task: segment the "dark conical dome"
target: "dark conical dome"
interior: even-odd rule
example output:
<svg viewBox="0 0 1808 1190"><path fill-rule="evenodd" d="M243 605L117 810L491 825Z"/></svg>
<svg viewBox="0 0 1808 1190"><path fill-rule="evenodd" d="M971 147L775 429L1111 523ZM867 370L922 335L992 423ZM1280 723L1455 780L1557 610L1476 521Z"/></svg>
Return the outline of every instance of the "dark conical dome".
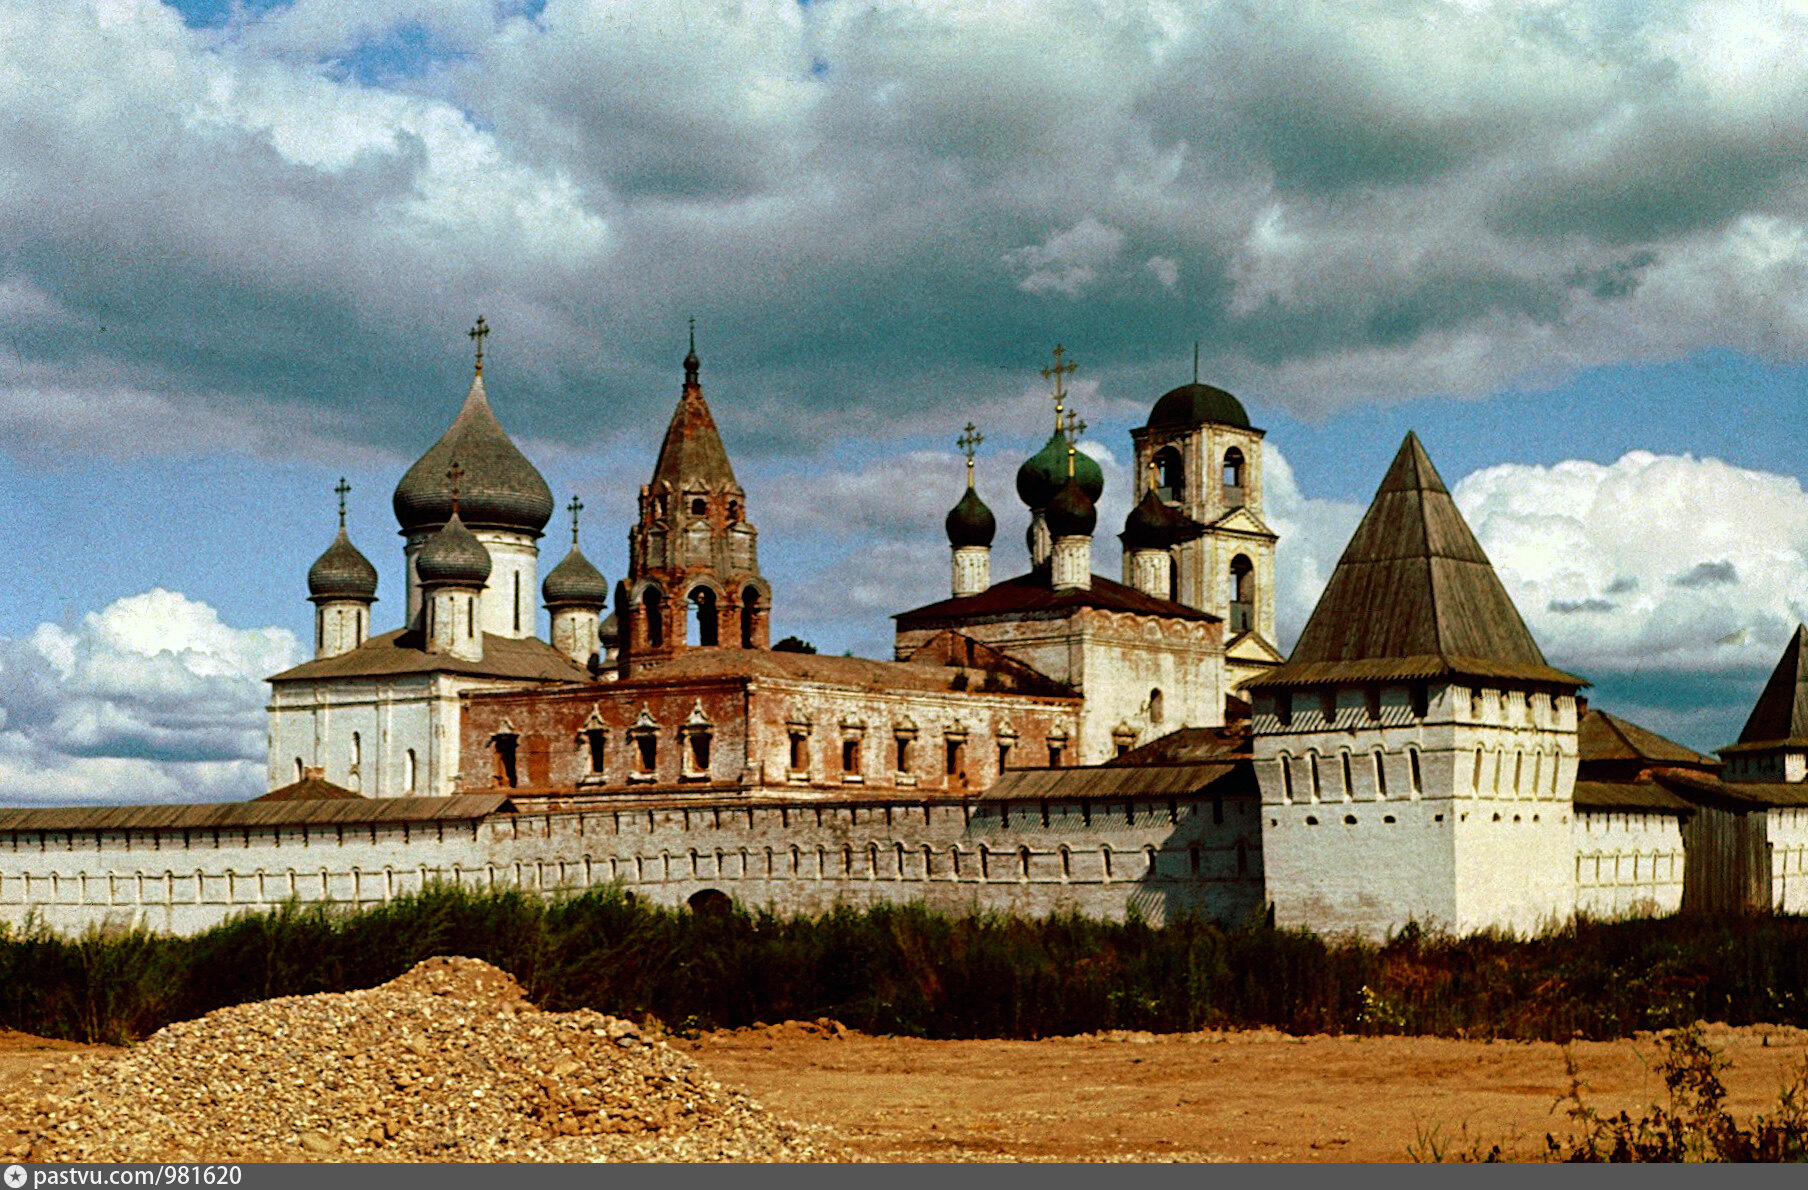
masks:
<svg viewBox="0 0 1808 1190"><path fill-rule="evenodd" d="M1057 429L1042 449L1020 466L1016 478L1017 491L1021 500L1032 509L1046 509L1057 492L1066 484L1068 477L1068 438ZM1089 456L1076 451L1073 460L1073 478L1077 480L1091 501L1096 502L1103 490L1104 482L1102 471L1097 463Z"/></svg>
<svg viewBox="0 0 1808 1190"><path fill-rule="evenodd" d="M1188 517L1162 500L1151 487L1128 516L1121 539L1125 549L1166 549L1190 537L1198 526Z"/></svg>
<svg viewBox="0 0 1808 1190"><path fill-rule="evenodd" d="M1058 539L1065 537L1091 536L1097 524L1097 510L1094 498L1085 490L1076 468L1075 476L1067 480L1050 501L1045 511L1046 520L1051 537Z"/></svg>
<svg viewBox="0 0 1808 1190"><path fill-rule="evenodd" d="M996 532L996 521L993 513L978 496L974 488L968 487L962 497L946 516L945 527L951 545L956 548L971 546L990 547Z"/></svg>
<svg viewBox="0 0 1808 1190"><path fill-rule="evenodd" d="M1235 396L1222 389L1195 381L1173 389L1161 397L1154 407L1147 423L1148 427L1181 427L1212 423L1251 429L1246 410Z"/></svg>
<svg viewBox="0 0 1808 1190"><path fill-rule="evenodd" d="M481 586L487 581L492 569L491 557L487 549L465 526L458 511L454 511L449 521L421 548L416 560L417 577L423 586L442 585Z"/></svg>
<svg viewBox="0 0 1808 1190"><path fill-rule="evenodd" d="M475 377L464 405L446 433L408 470L393 494L393 509L404 535L437 528L446 522L452 510L452 486L447 474L455 460L463 471L458 487L460 515L467 525L539 535L553 513L554 501L546 481L506 435L489 407L481 376Z"/></svg>
<svg viewBox="0 0 1808 1190"><path fill-rule="evenodd" d="M310 567L307 578L310 600L317 602L341 600L375 601L378 582L377 571L365 556L353 546L342 525L330 546Z"/></svg>
<svg viewBox="0 0 1808 1190"><path fill-rule="evenodd" d="M547 576L542 585L543 601L547 607L574 606L600 609L608 604L611 590L601 574L574 545L569 553Z"/></svg>

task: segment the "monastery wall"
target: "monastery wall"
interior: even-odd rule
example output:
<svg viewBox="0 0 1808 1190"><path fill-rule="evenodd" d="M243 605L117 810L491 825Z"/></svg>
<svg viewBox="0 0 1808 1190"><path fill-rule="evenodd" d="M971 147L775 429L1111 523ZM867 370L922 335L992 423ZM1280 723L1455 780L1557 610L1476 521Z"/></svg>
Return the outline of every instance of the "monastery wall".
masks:
<svg viewBox="0 0 1808 1190"><path fill-rule="evenodd" d="M0 921L17 926L33 919L65 932L136 925L183 935L201 931L240 913L267 911L289 900L371 906L438 881L474 888L517 887L549 894L615 882L659 904L677 906L703 890L719 890L743 904L789 913L822 911L838 903L922 902L948 911L1073 912L1116 920L1134 912L1157 924L1190 913L1235 924L1262 910L1259 816L1253 799L1041 803L884 801L819 806L731 803L494 815L480 820L210 830L0 832Z"/></svg>
<svg viewBox="0 0 1808 1190"><path fill-rule="evenodd" d="M1808 913L1808 806L1772 807L1768 812L1767 830L1771 856L1771 888L1772 902L1780 913Z"/></svg>
<svg viewBox="0 0 1808 1190"><path fill-rule="evenodd" d="M1574 816L1571 843L1575 873L1577 912L1600 920L1675 913L1681 909L1685 866L1682 830L1677 814L1578 810Z"/></svg>

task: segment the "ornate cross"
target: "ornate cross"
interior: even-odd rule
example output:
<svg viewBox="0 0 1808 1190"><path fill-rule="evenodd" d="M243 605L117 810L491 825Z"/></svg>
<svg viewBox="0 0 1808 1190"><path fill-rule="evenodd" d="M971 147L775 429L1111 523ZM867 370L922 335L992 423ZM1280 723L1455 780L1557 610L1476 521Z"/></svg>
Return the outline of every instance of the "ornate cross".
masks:
<svg viewBox="0 0 1808 1190"><path fill-rule="evenodd" d="M567 507L567 511L571 514L572 528L572 542L574 551L578 545L579 529L579 515L585 506L575 493Z"/></svg>
<svg viewBox="0 0 1808 1190"><path fill-rule="evenodd" d="M460 483L465 472L458 460L454 458L446 474L450 487L452 515L457 517L460 492Z"/></svg>
<svg viewBox="0 0 1808 1190"><path fill-rule="evenodd" d="M968 487L974 487L974 461L976 450L985 441L972 422L968 422L964 428L964 434L956 441L965 454L968 474Z"/></svg>
<svg viewBox="0 0 1808 1190"><path fill-rule="evenodd" d="M1053 398L1055 402L1057 431L1061 430L1065 395L1064 376L1077 370L1077 363L1063 363L1064 348L1058 343L1053 352L1055 364L1040 371L1044 379L1052 379L1054 383Z"/></svg>
<svg viewBox="0 0 1808 1190"><path fill-rule="evenodd" d="M342 531L346 526L347 496L351 489L345 478L341 477L334 490L338 497L338 507L339 527Z"/></svg>
<svg viewBox="0 0 1808 1190"><path fill-rule="evenodd" d="M475 368L477 376L481 376L483 363L483 341L490 332L483 316L479 315L475 325L467 334L474 341L476 348Z"/></svg>
<svg viewBox="0 0 1808 1190"><path fill-rule="evenodd" d="M1068 412L1065 421L1060 427L1064 432L1070 443L1077 440L1087 430L1087 425L1084 421L1077 418L1072 412Z"/></svg>

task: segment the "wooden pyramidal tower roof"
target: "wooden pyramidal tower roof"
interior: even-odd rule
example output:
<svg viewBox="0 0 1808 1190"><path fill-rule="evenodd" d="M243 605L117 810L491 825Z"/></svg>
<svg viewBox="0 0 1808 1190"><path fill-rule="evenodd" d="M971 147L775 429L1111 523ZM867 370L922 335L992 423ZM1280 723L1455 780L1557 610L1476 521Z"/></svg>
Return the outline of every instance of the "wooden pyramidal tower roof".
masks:
<svg viewBox="0 0 1808 1190"><path fill-rule="evenodd" d="M1789 745L1808 746L1808 669L1804 665L1804 653L1808 648L1808 628L1799 624L1758 699L1735 745L1720 751L1740 751Z"/></svg>
<svg viewBox="0 0 1808 1190"><path fill-rule="evenodd" d="M1586 681L1549 665L1415 434L1409 432L1347 547L1286 664L1247 680L1246 686L1281 687L1335 682L1463 676L1582 686Z"/></svg>

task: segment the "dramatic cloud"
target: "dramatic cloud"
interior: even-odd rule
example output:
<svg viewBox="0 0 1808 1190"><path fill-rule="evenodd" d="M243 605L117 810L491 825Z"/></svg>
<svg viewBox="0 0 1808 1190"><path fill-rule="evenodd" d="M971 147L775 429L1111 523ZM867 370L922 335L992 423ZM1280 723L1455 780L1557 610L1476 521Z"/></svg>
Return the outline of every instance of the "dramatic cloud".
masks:
<svg viewBox="0 0 1808 1190"><path fill-rule="evenodd" d="M1475 393L1610 361L1665 360L1709 346L1798 361L1808 352L1808 77L1801 15L1771 3L1438 3L1130 5L895 4L553 0L543 6L302 1L181 13L148 0L46 6L13 0L0 6L1 191L0 303L17 363L0 384L0 425L16 451L134 441L105 429L114 408L132 425L150 400L170 401L203 444L279 453L297 426L306 450L345 438L397 449L460 383L463 326L480 308L494 323L497 389L529 436L600 443L660 413L687 312L701 315L709 366L741 394L756 449L784 456L834 443L847 421L892 437L951 390L983 402L1009 394L1057 338L1082 353L1110 391L1160 392L1197 336L1208 374L1301 413L1414 394ZM79 393L75 416L43 413Z"/></svg>
<svg viewBox="0 0 1808 1190"><path fill-rule="evenodd" d="M47 622L20 639L0 640L0 803L41 804L63 800L143 802L238 799L262 792L265 772L264 678L298 661L298 642L284 629L234 629L221 623L214 609L174 592L158 589L122 599L86 617L74 631Z"/></svg>

